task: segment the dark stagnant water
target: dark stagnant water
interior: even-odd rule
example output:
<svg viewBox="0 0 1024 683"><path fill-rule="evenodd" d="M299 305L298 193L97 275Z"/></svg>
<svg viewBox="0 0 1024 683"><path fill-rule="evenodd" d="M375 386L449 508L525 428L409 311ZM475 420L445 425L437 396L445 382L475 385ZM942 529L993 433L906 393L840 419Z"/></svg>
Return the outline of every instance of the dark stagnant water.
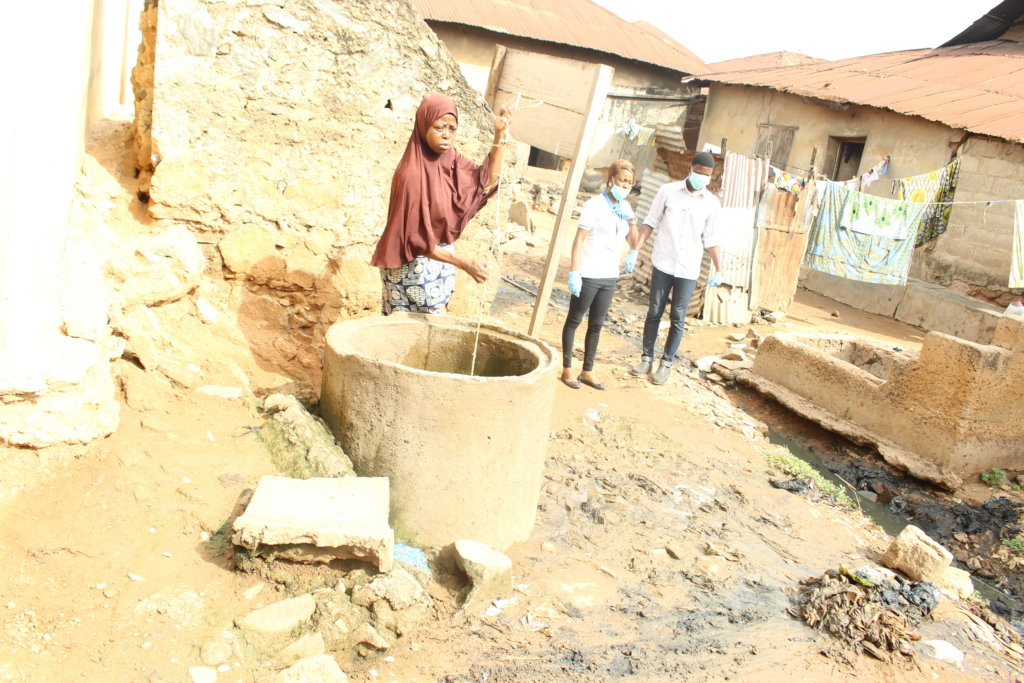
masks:
<svg viewBox="0 0 1024 683"><path fill-rule="evenodd" d="M784 446L795 456L813 466L828 480L851 494L850 485L856 485L854 481L847 482L833 471L834 466L823 461L814 449L807 446L795 439L774 429L769 429L769 441L774 444ZM857 493L858 501L864 513L891 535L895 537L909 524L917 520L908 520L906 516L893 511L900 506L879 502L858 489ZM1010 619L1019 620L1024 614L1024 601L972 573L972 580L978 593L989 602L991 607L998 613Z"/></svg>

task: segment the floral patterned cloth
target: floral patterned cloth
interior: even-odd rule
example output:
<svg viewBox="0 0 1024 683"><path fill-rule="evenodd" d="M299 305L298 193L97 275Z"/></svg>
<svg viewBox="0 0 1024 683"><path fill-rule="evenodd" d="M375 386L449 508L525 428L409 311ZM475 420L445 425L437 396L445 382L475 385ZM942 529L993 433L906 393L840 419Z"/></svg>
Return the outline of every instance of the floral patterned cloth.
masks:
<svg viewBox="0 0 1024 683"><path fill-rule="evenodd" d="M454 265L431 259L425 256L418 256L411 262L396 268L380 268L383 289L382 304L382 315L388 315L395 311L415 312L433 314L443 314L455 289L456 269ZM451 251L449 245L438 245L445 248Z"/></svg>
<svg viewBox="0 0 1024 683"><path fill-rule="evenodd" d="M917 230L916 247L938 237L947 229L949 221L960 168L960 156L942 168L925 174L900 179L896 182L897 198L916 203L931 203L926 209Z"/></svg>
<svg viewBox="0 0 1024 683"><path fill-rule="evenodd" d="M914 231L927 205L879 198L848 190L843 183L828 182L824 192L818 218L810 234L804 265L809 268L848 279L882 284L905 285L914 245ZM898 204L903 204L904 209L899 211Z"/></svg>
<svg viewBox="0 0 1024 683"><path fill-rule="evenodd" d="M774 184L778 189L786 191L798 196L805 186L807 182L806 178L789 173L773 167L774 177Z"/></svg>

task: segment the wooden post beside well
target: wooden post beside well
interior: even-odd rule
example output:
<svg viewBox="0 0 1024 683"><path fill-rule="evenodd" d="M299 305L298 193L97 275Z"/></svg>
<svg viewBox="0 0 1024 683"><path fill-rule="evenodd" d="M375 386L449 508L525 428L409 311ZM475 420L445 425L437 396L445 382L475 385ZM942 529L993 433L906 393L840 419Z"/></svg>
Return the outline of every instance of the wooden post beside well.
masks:
<svg viewBox="0 0 1024 683"><path fill-rule="evenodd" d="M564 228L571 217L582 176L585 169L591 142L610 87L614 69L605 65L599 65L595 73L591 88L589 101L577 139L576 150L570 167L567 181L562 193L560 203L551 237L543 274L532 314L528 332L531 336L536 334L542 326L549 302L554 278L557 271L565 235L570 232Z"/></svg>

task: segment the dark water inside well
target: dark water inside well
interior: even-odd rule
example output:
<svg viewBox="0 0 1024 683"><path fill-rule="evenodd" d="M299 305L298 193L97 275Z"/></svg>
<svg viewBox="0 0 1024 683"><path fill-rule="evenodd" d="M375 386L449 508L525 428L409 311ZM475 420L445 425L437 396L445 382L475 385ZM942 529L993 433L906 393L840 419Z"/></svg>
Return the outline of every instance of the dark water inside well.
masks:
<svg viewBox="0 0 1024 683"><path fill-rule="evenodd" d="M890 535L895 537L912 521L893 511L888 505L864 496L860 491L855 491L850 487L856 482L847 482L837 475L832 470L819 456L815 450L780 432L769 429L769 441L774 444L784 446L795 456L812 466L821 473L824 478L846 490L851 497L855 495L865 515L869 517ZM1020 619L1024 612L1024 601L972 574L971 578L978 593L987 600L995 611L1011 619ZM941 544L944 539L938 538Z"/></svg>

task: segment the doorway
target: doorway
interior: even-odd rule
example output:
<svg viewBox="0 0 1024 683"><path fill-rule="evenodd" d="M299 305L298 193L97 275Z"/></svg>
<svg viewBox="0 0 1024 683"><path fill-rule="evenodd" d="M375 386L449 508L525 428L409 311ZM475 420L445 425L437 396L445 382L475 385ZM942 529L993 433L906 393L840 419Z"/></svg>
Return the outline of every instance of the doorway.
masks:
<svg viewBox="0 0 1024 683"><path fill-rule="evenodd" d="M865 145L866 138L836 137L829 137L826 153L825 163L822 170L831 179L837 181L845 181L857 177Z"/></svg>

